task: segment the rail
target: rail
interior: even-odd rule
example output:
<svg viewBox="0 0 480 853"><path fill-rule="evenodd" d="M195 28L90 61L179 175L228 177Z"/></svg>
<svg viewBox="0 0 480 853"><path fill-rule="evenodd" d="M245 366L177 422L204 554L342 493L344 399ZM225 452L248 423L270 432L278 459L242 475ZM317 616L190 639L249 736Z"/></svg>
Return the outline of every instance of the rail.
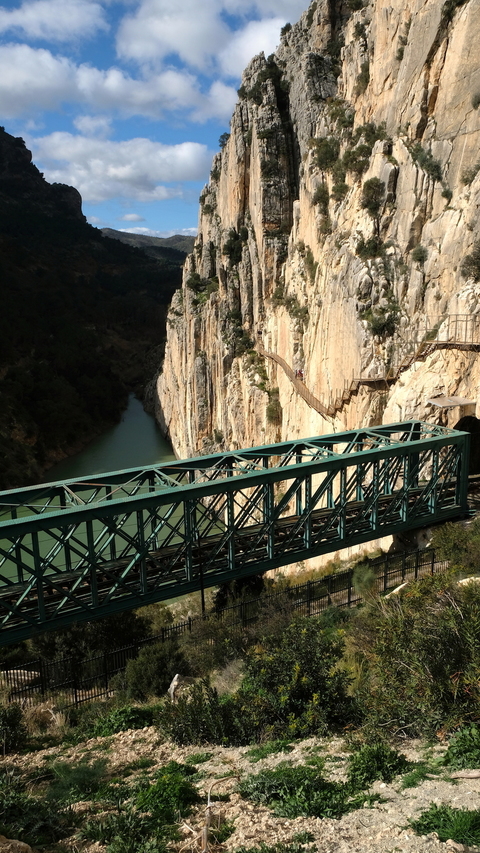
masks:
<svg viewBox="0 0 480 853"><path fill-rule="evenodd" d="M422 362L436 350L454 350L480 352L480 315L459 314L458 315L447 315L430 328L426 328L421 340L415 339L403 342L402 347L403 352L397 364L387 370L384 376L355 378L346 382L343 390L339 392L326 404L313 395L303 382L297 378L294 371L282 357L275 353L265 350L261 342L256 343L259 354L277 363L290 379L296 391L312 409L316 411L325 419L332 418L357 395L361 387L367 387L373 390L385 390L395 383L403 372L407 370L416 362Z"/></svg>

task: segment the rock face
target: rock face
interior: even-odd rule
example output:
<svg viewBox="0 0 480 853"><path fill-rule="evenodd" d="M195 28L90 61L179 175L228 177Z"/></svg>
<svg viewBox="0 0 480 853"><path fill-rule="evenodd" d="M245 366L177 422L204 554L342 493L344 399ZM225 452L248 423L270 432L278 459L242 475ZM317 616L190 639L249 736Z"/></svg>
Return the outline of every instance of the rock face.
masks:
<svg viewBox="0 0 480 853"><path fill-rule="evenodd" d="M447 330L445 315L480 315L480 251L479 236L480 176L480 64L476 50L480 34L480 0L390 0L388 6L378 1L332 4L314 1L296 25L284 27L278 52L272 57L256 56L244 73L228 141L214 160L210 180L200 198L199 236L185 266L183 288L174 297L169 315L166 360L157 384L157 416L180 457L259 444L414 417L453 424L461 414L427 406L427 399L442 393L476 400L480 379L480 354L456 349L437 350L402 373L384 391L365 386L331 418L323 417L301 399L281 367L252 350L260 340L265 350L282 356L294 370L303 370L306 387L326 405L354 378L384 378L423 338L427 329Z"/></svg>

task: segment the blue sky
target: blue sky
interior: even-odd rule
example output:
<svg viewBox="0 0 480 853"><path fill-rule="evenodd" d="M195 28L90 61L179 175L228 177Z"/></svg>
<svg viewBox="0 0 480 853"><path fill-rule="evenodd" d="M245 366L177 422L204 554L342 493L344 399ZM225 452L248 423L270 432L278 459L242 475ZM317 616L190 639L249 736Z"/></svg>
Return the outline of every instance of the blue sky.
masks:
<svg viewBox="0 0 480 853"><path fill-rule="evenodd" d="M220 134L228 130L242 71L251 58L262 49L269 55L278 44L280 29L286 22L296 22L309 0L75 0L28 0L0 5L0 122L10 134L23 137L45 179L71 184L82 193L84 213L93 225L150 234L196 233L199 193L206 182Z"/></svg>

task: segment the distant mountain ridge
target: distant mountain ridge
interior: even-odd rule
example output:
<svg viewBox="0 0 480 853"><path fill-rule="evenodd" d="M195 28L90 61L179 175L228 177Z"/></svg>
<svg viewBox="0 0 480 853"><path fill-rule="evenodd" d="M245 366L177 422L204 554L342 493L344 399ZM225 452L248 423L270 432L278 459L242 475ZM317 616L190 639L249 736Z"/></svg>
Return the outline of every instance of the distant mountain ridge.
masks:
<svg viewBox="0 0 480 853"><path fill-rule="evenodd" d="M164 238L138 234L107 228L102 228L102 233L109 238L118 240L124 243L141 249L150 256L158 259L179 260L183 261L192 250L195 242L195 238L184 235L174 235L170 237Z"/></svg>

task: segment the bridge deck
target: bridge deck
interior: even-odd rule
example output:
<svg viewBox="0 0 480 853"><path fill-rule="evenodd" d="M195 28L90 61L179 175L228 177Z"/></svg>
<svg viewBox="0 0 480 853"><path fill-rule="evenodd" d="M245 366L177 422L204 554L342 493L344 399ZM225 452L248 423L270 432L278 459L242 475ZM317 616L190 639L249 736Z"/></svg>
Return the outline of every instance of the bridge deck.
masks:
<svg viewBox="0 0 480 853"><path fill-rule="evenodd" d="M363 541L464 515L467 507L468 434L413 421L187 460L140 471L116 472L80 482L58 483L0 494L2 509L0 531L0 644L13 642L43 630L103 616L337 550Z"/></svg>

